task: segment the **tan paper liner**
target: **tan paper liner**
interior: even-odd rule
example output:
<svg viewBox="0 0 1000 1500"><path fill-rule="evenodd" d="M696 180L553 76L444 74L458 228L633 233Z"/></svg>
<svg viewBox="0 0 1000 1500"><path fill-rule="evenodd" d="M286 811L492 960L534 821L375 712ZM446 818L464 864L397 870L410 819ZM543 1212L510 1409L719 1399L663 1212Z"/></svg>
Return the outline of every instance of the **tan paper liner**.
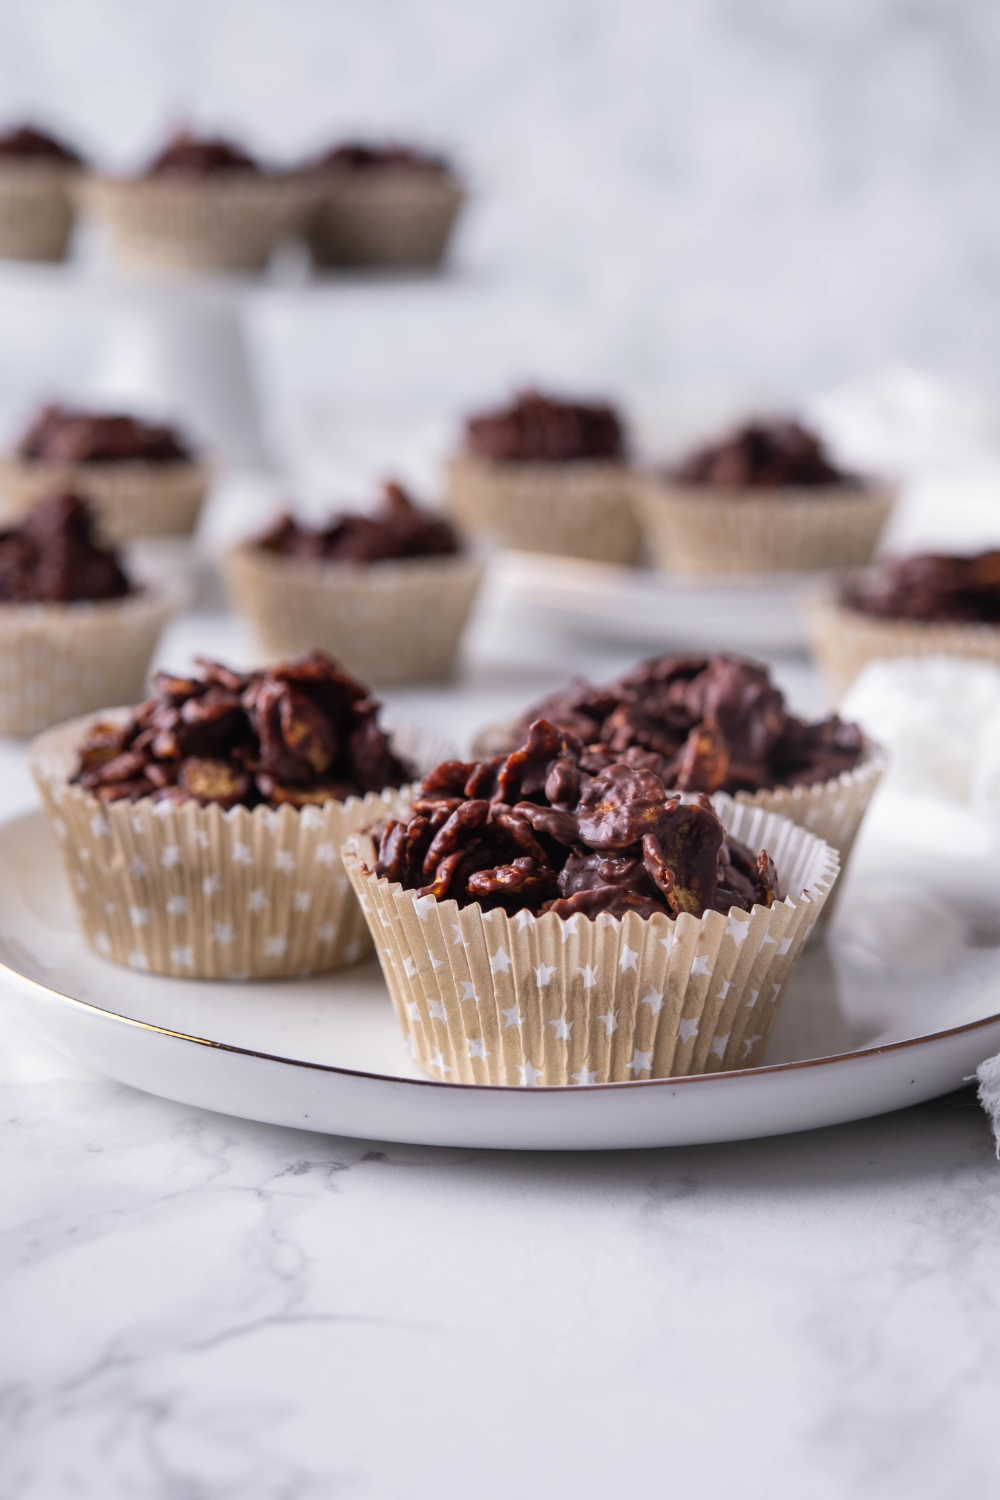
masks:
<svg viewBox="0 0 1000 1500"><path fill-rule="evenodd" d="M78 744L96 716L90 715L44 733L32 747L32 769L59 847L87 942L101 955L131 968L184 978L259 979L295 977L354 963L372 952L366 926L338 852L349 833L376 817L405 814L411 792L406 788L296 810L290 807L222 810L216 805L154 803L151 799L105 804L69 781L76 769ZM426 770L441 757L440 741L418 730L399 730L394 737L396 748ZM129 710L117 710L99 717L115 718Z"/></svg>
<svg viewBox="0 0 1000 1500"><path fill-rule="evenodd" d="M736 803L721 793L713 801L726 827L756 851L765 846L774 858L785 897L769 908L679 917L573 919L492 912L426 897L370 874L375 852L371 836L358 832L345 846L344 863L364 909L410 1053L428 1075L453 1082L508 1085L605 1083L727 1070L758 1065L793 966L837 877L838 855L823 841L777 814Z"/></svg>
<svg viewBox="0 0 1000 1500"><path fill-rule="evenodd" d="M196 179L164 178L137 179L86 178L79 192L84 206L108 226L116 261L127 269L170 273L227 269L260 269L265 266L276 244L300 225L315 200L315 189L301 178L278 178L236 173Z"/></svg>
<svg viewBox="0 0 1000 1500"><path fill-rule="evenodd" d="M661 570L688 575L748 574L840 568L869 562L895 500L894 488L876 482L857 489L840 486L746 491L736 494L704 487L686 486L647 476L637 481L632 496L652 560Z"/></svg>
<svg viewBox="0 0 1000 1500"><path fill-rule="evenodd" d="M247 544L230 550L224 561L225 580L235 608L250 618L264 652L277 658L316 648L327 651L361 680L377 684L442 680L453 672L458 646L484 570L480 562L467 557L390 560L367 566L287 558Z"/></svg>
<svg viewBox="0 0 1000 1500"><path fill-rule="evenodd" d="M13 454L0 458L0 491L3 517L17 520L46 498L70 490L91 502L105 540L116 542L138 537L183 534L193 531L213 475L208 465L195 462L152 463L140 461L64 464L22 459Z"/></svg>
<svg viewBox="0 0 1000 1500"><path fill-rule="evenodd" d="M631 493L635 477L626 466L614 462L578 461L563 463L491 463L460 455L447 466L446 504L461 526L471 534L485 536L508 548L618 563L635 562L640 537L633 513Z"/></svg>
<svg viewBox="0 0 1000 1500"><path fill-rule="evenodd" d="M29 735L67 718L90 712L107 704L140 698L159 635L169 619L185 605L186 591L178 585L151 585L132 597L117 600L63 604L0 603L0 734Z"/></svg>
<svg viewBox="0 0 1000 1500"><path fill-rule="evenodd" d="M837 701L842 698L864 666L873 660L930 655L945 655L989 660L1000 664L1000 627L987 624L923 622L872 617L843 607L828 595L810 601L806 608L806 621L811 651Z"/></svg>
<svg viewBox="0 0 1000 1500"><path fill-rule="evenodd" d="M316 174L317 204L307 223L307 237L315 262L320 265L434 265L442 260L455 221L466 195L462 185L455 178L433 173L385 170L364 174L338 173Z"/></svg>
<svg viewBox="0 0 1000 1500"><path fill-rule="evenodd" d="M0 163L0 258L47 261L60 261L65 257L73 221L72 187L79 175L79 169L67 163L7 160Z"/></svg>

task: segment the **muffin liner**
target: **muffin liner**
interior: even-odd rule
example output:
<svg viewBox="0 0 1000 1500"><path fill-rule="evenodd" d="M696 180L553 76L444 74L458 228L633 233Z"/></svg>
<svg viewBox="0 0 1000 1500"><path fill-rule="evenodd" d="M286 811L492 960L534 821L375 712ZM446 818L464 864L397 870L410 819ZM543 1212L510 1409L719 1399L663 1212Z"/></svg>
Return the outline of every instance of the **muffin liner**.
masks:
<svg viewBox="0 0 1000 1500"><path fill-rule="evenodd" d="M640 538L632 506L633 473L623 464L592 460L557 463L492 463L461 455L448 465L446 504L463 528L474 534L488 536L504 547L616 563L635 562Z"/></svg>
<svg viewBox="0 0 1000 1500"><path fill-rule="evenodd" d="M484 570L481 562L467 557L402 559L360 565L287 558L247 544L230 550L223 565L232 604L251 620L264 652L279 657L315 648L326 651L362 680L380 684L440 680L452 674L460 639Z"/></svg>
<svg viewBox="0 0 1000 1500"><path fill-rule="evenodd" d="M794 963L821 911L839 869L837 851L789 820L720 795L712 800L725 826L754 850L769 849L786 895L771 908L680 916L571 918L491 911L424 896L371 874L376 850L370 834L356 833L343 849L345 866L363 907L410 1052L424 1072L452 1082L526 1086L606 1083L728 1070L758 1065Z"/></svg>
<svg viewBox="0 0 1000 1500"><path fill-rule="evenodd" d="M134 596L100 602L48 603L0 603L0 734L30 735L69 717L89 712L107 704L140 698L159 635L169 619L185 605L186 591L179 585L148 586Z"/></svg>
<svg viewBox="0 0 1000 1500"><path fill-rule="evenodd" d="M334 172L316 175L317 204L307 223L307 237L315 262L320 266L359 265L434 265L442 260L451 231L465 197L465 190L455 178L434 173L390 169L361 174Z"/></svg>
<svg viewBox="0 0 1000 1500"><path fill-rule="evenodd" d="M65 258L73 221L72 187L79 175L79 169L70 164L8 159L0 163L0 258L47 261L59 261Z"/></svg>
<svg viewBox="0 0 1000 1500"><path fill-rule="evenodd" d="M115 542L143 536L183 534L193 531L213 475L208 465L185 461L155 463L133 460L109 463L61 464L9 456L0 458L0 492L3 518L17 520L49 496L70 490L91 502L105 540Z"/></svg>
<svg viewBox="0 0 1000 1500"><path fill-rule="evenodd" d="M869 562L893 505L896 493L892 487L874 482L861 488L838 486L745 491L735 494L706 487L687 486L647 477L636 482L633 493L635 506L654 565L668 572L703 575L739 573L754 574L857 566Z"/></svg>
<svg viewBox="0 0 1000 1500"><path fill-rule="evenodd" d="M264 268L276 244L300 225L315 199L315 189L299 177L271 178L250 173L234 173L197 179L175 177L120 179L89 177L80 187L83 205L108 226L116 261L126 269L171 273L207 270Z"/></svg>
<svg viewBox="0 0 1000 1500"><path fill-rule="evenodd" d="M806 621L811 651L837 701L842 698L864 666L873 660L930 655L945 655L989 660L1000 664L1000 627L987 624L924 622L873 617L845 608L829 595L809 601L806 610Z"/></svg>
<svg viewBox="0 0 1000 1500"><path fill-rule="evenodd" d="M339 848L351 832L374 818L405 815L410 789L390 790L298 810L290 807L222 810L218 805L156 803L150 799L104 803L69 781L76 769L78 745L96 716L90 715L42 734L32 747L32 769L65 866L86 940L102 956L135 969L180 977L241 980L295 977L354 963L372 952L366 926L341 861ZM400 730L393 739L397 749L427 768L440 757L441 744L419 730ZM129 710L117 710L101 718L122 716Z"/></svg>

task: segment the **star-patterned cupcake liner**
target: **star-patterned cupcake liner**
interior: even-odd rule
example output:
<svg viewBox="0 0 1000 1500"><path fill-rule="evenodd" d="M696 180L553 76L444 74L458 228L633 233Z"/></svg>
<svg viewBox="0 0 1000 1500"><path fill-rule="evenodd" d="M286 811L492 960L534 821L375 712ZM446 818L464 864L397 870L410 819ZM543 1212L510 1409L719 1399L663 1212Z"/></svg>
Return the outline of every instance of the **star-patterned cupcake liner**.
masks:
<svg viewBox="0 0 1000 1500"><path fill-rule="evenodd" d="M484 536L505 547L613 563L634 563L640 542L631 499L634 476L625 464L592 460L558 463L492 463L461 455L448 465L446 505L463 529L473 535Z"/></svg>
<svg viewBox="0 0 1000 1500"><path fill-rule="evenodd" d="M770 908L679 916L570 918L499 912L423 896L372 874L376 850L370 833L354 833L343 850L345 868L360 899L409 1049L420 1067L432 1077L452 1082L499 1085L577 1085L680 1076L758 1065L790 975L838 875L838 855L826 842L779 815L717 795L712 801L726 828L756 852L766 847L776 864L782 897Z"/></svg>
<svg viewBox="0 0 1000 1500"><path fill-rule="evenodd" d="M42 261L59 261L65 258L73 221L72 187L80 174L78 167L69 163L7 159L0 164L0 258Z"/></svg>
<svg viewBox="0 0 1000 1500"><path fill-rule="evenodd" d="M3 517L17 520L50 495L72 491L91 503L104 540L112 543L139 537L186 534L193 530L212 478L210 466L196 462L153 463L140 461L64 464L22 459L13 454L0 459L0 493Z"/></svg>
<svg viewBox="0 0 1000 1500"><path fill-rule="evenodd" d="M233 548L225 558L225 578L235 606L251 620L264 652L279 658L309 649L324 649L360 680L376 684L442 680L452 673L462 633L482 578L483 563L466 556L414 558L359 565L288 558L251 545Z"/></svg>
<svg viewBox="0 0 1000 1500"><path fill-rule="evenodd" d="M146 799L105 804L69 781L77 766L77 748L96 716L90 715L42 734L32 747L32 768L50 826L58 843L86 940L100 955L136 970L180 977L235 980L288 978L320 972L358 961L372 953L367 927L341 862L340 847L353 830L380 817L405 815L411 793L408 788L297 809L201 807L193 801L178 805ZM441 742L417 729L397 730L393 747L425 770L441 758ZM111 720L127 709L99 715Z"/></svg>
<svg viewBox="0 0 1000 1500"><path fill-rule="evenodd" d="M647 477L636 482L633 492L635 508L655 567L684 575L749 574L841 568L869 562L893 506L896 493L891 486L875 483L856 488L840 486L730 492Z"/></svg>
<svg viewBox="0 0 1000 1500"><path fill-rule="evenodd" d="M454 178L441 174L386 169L366 174L316 173L317 203L307 225L307 237L314 260L319 265L433 265L442 260L454 222L465 198L464 187Z"/></svg>

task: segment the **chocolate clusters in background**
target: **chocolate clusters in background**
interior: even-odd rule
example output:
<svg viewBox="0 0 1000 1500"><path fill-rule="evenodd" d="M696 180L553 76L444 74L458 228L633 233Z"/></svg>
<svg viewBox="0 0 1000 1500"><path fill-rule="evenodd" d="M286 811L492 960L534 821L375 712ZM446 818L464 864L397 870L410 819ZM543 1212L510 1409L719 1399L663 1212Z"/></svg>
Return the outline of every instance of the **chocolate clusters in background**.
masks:
<svg viewBox="0 0 1000 1500"><path fill-rule="evenodd" d="M173 175L202 177L237 171L259 173L262 169L245 151L234 143L223 138L201 138L185 131L176 134L146 168L146 177Z"/></svg>
<svg viewBox="0 0 1000 1500"><path fill-rule="evenodd" d="M841 587L841 602L848 608L869 615L895 619L947 623L1000 623L1000 551L989 551L972 557L925 554L885 563L867 573L848 578Z"/></svg>
<svg viewBox="0 0 1000 1500"><path fill-rule="evenodd" d="M0 158L14 158L39 162L51 162L72 165L82 165L81 158L75 150L53 136L25 124L0 134Z"/></svg>
<svg viewBox="0 0 1000 1500"><path fill-rule="evenodd" d="M150 423L131 416L93 413L53 404L43 407L33 419L17 446L17 454L24 459L56 463L112 463L138 460L146 463L190 462L191 454L176 431L169 426Z"/></svg>
<svg viewBox="0 0 1000 1500"><path fill-rule="evenodd" d="M351 513L336 514L324 527L311 528L286 515L256 542L257 546L270 552L301 559L361 563L374 563L383 560L457 554L461 549L455 531L447 521L416 506L400 485L391 482L385 485L382 510L373 516Z"/></svg>
<svg viewBox="0 0 1000 1500"><path fill-rule="evenodd" d="M71 494L52 497L34 509L19 527L0 531L0 601L7 603L67 603L77 601L99 601L124 597L131 589L115 549L102 547L95 541L93 517L87 502Z"/></svg>
<svg viewBox="0 0 1000 1500"><path fill-rule="evenodd" d="M831 461L820 438L794 420L749 423L718 442L701 447L679 466L670 477L686 484L725 489L808 487L857 484L856 479L838 469Z"/></svg>
<svg viewBox="0 0 1000 1500"><path fill-rule="evenodd" d="M515 744L531 721L542 714L588 747L583 763L591 771L618 759L654 770L666 786L689 792L735 791L823 783L856 765L863 749L860 728L835 716L811 725L787 713L782 692L771 683L765 666L738 658L666 656L649 660L604 689L580 681L530 709L511 733Z"/></svg>
<svg viewBox="0 0 1000 1500"><path fill-rule="evenodd" d="M328 151L311 164L314 169L321 170L331 169L364 173L392 169L441 174L449 172L449 165L445 158L397 143L378 145L355 142L348 142Z"/></svg>
<svg viewBox="0 0 1000 1500"><path fill-rule="evenodd" d="M462 906L477 903L485 910L552 912L561 917L636 914L642 918L687 912L699 917L707 911L751 910L754 904L772 905L778 886L773 864L765 851L757 857L728 835L706 797L688 804L668 794L658 774L637 762L605 765L591 776L583 744L542 718L531 725L522 748L482 763L444 762L424 779L407 821L389 821L381 835L375 874L441 900L452 899Z"/></svg>
<svg viewBox="0 0 1000 1500"><path fill-rule="evenodd" d="M563 402L531 391L519 394L511 406L469 418L466 428L465 446L470 455L493 462L566 462L578 460L620 461L624 453L624 437L622 425L616 412L609 405Z"/></svg>
<svg viewBox="0 0 1000 1500"><path fill-rule="evenodd" d="M414 769L393 754L387 735L376 723L380 704L324 654L314 652L262 672L243 675L214 662L199 660L203 678L181 678L160 672L155 679L156 696L136 708L123 726L96 724L80 748L80 771L75 779L104 802L147 797L179 803L191 799L224 807L288 804L297 808L398 786L413 779Z"/></svg>

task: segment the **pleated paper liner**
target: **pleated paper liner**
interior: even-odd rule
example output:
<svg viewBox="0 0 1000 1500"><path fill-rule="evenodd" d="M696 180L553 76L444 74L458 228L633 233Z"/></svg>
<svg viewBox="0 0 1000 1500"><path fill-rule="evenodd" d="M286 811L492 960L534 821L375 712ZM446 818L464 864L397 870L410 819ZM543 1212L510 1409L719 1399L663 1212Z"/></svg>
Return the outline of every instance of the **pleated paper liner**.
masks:
<svg viewBox="0 0 1000 1500"><path fill-rule="evenodd" d="M174 976L214 979L263 979L302 976L355 962L372 952L366 926L340 859L340 847L351 832L375 818L404 815L411 792L405 788L300 809L235 808L225 812L216 805L154 803L151 799L105 804L69 781L76 768L78 745L95 717L89 716L41 735L32 748L32 768L49 822L58 843L86 940L101 955L137 970ZM419 730L398 730L394 746L425 769L440 758L441 743ZM118 710L98 717L110 718L128 713Z"/></svg>
<svg viewBox="0 0 1000 1500"><path fill-rule="evenodd" d="M446 505L463 529L474 535L484 536L508 548L618 563L635 562L640 539L630 498L635 476L624 464L596 461L557 463L490 463L462 455L449 463L447 474Z"/></svg>
<svg viewBox="0 0 1000 1500"><path fill-rule="evenodd" d="M79 169L69 164L21 160L0 161L0 258L58 262L65 258L73 220L72 186L79 176Z"/></svg>
<svg viewBox="0 0 1000 1500"><path fill-rule="evenodd" d="M104 223L110 234L117 263L131 270L171 273L201 270L264 268L276 244L300 226L315 201L315 189L301 178L270 178L250 173L234 173L202 179L157 178L141 179L86 178L79 190L85 207Z"/></svg>
<svg viewBox="0 0 1000 1500"><path fill-rule="evenodd" d="M836 700L842 698L864 666L873 660L930 655L942 655L989 660L1000 664L1000 626L986 624L923 622L872 617L843 607L833 597L826 596L811 600L806 609L806 621L811 651Z"/></svg>
<svg viewBox="0 0 1000 1500"><path fill-rule="evenodd" d="M281 657L316 648L326 651L362 680L376 684L442 680L452 674L460 640L482 577L483 564L472 558L414 558L359 565L287 558L250 545L231 549L223 562L227 584L234 607L250 619L263 649L270 656Z"/></svg>
<svg viewBox="0 0 1000 1500"><path fill-rule="evenodd" d="M869 562L893 505L896 493L892 487L875 483L859 488L840 486L743 491L735 494L706 487L686 486L647 476L637 481L632 496L651 557L656 567L670 572L699 575L750 574L848 567Z"/></svg>
<svg viewBox="0 0 1000 1500"><path fill-rule="evenodd" d="M307 236L314 260L320 265L434 265L442 260L451 231L466 194L458 180L441 174L388 169L364 174L340 173L316 173L317 203L308 223Z"/></svg>
<svg viewBox="0 0 1000 1500"><path fill-rule="evenodd" d="M513 915L426 897L371 874L376 850L370 834L357 833L343 850L346 869L362 903L404 1035L419 1066L431 1076L454 1082L507 1085L604 1083L726 1070L758 1065L793 966L825 903L839 869L837 851L784 817L737 803L721 794L712 800L725 826L754 850L769 849L785 896L772 907L695 916L600 918Z"/></svg>
<svg viewBox="0 0 1000 1500"><path fill-rule="evenodd" d="M187 591L174 583L147 587L135 595L116 600L62 604L0 603L0 734L26 735L108 704L141 698L158 637L169 619L184 606Z"/></svg>
<svg viewBox="0 0 1000 1500"><path fill-rule="evenodd" d="M184 534L193 531L213 473L207 464L192 462L153 463L138 461L103 463L62 464L22 459L13 454L0 458L0 490L3 516L16 521L49 496L72 490L92 504L104 539L113 542L148 536Z"/></svg>

